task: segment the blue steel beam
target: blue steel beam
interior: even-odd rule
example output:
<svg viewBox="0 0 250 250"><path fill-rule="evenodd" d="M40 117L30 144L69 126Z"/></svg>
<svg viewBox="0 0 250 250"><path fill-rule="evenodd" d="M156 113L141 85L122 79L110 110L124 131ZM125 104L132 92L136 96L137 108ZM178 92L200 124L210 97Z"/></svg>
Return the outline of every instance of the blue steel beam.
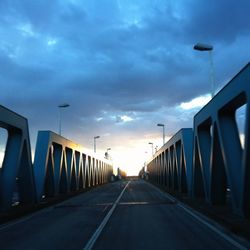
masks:
<svg viewBox="0 0 250 250"><path fill-rule="evenodd" d="M231 201L234 212L249 217L250 215L250 156L250 62L221 90L217 93L215 97L194 116L193 140L181 138L183 139L178 138L178 133L171 138L154 156L147 165L149 172L150 179L155 182L173 189L180 188L180 179L184 177L187 181L188 190L190 195L194 197L202 197L211 204L225 204L228 188L230 191ZM236 110L246 104L245 138L243 148L241 144L236 119ZM186 164L192 160L192 164L186 165L187 172L182 173L182 164ZM181 141L181 148L180 146L177 141ZM190 132L188 136L190 137L192 133Z"/></svg>
<svg viewBox="0 0 250 250"><path fill-rule="evenodd" d="M113 172L113 168L111 162L105 159L98 159L94 156L86 154L85 150L79 145L66 139L65 138L50 131L39 131L37 141L34 164L34 171L37 194L37 201L41 200L43 196L55 196L60 193L64 193L93 186L104 183L109 181Z"/></svg>
<svg viewBox="0 0 250 250"><path fill-rule="evenodd" d="M250 177L250 173L249 169L250 163L249 137L250 125L249 115L250 83L250 64L247 64L208 104L195 115L194 120L194 154L193 158L194 192L194 197L203 196L210 204L225 204L227 188L230 188L231 202L235 212L246 216L250 216L250 187L249 183ZM245 103L247 107L245 134L245 144L242 149L235 115L237 109L244 105Z"/></svg>
<svg viewBox="0 0 250 250"><path fill-rule="evenodd" d="M12 111L0 105L0 126L8 131L8 136L6 148L2 166L0 170L0 208L2 211L10 208L12 203L13 194L16 186L18 187L19 195L19 201L22 203L31 203L35 201L35 188L33 176L33 170L31 160L31 154L29 134L28 123L27 119Z"/></svg>
<svg viewBox="0 0 250 250"><path fill-rule="evenodd" d="M147 166L147 170L149 175L149 179L157 184L166 186L168 189L177 190L181 192L188 192L190 195L192 192L192 160L193 138L193 133L191 128L184 128L175 134L164 146L160 148L154 156L148 161Z"/></svg>

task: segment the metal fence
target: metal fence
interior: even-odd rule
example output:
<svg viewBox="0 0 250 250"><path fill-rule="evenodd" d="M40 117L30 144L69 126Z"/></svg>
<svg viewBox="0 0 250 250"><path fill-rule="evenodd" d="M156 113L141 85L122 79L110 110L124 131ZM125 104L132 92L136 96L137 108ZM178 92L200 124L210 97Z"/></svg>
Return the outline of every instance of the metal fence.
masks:
<svg viewBox="0 0 250 250"><path fill-rule="evenodd" d="M193 139L189 136L185 144L185 139L180 137L180 132L173 136L154 156L147 165L150 180L158 184L167 186L182 192L186 190L183 180L187 180L189 195L195 197L201 197L211 204L218 205L226 205L228 194L230 195L230 202L234 211L239 214L250 217L250 119L250 64L247 64L215 97L196 114L194 118ZM236 111L245 104L246 106L245 129L242 133L245 137L243 148L241 145L238 126L236 120ZM184 154L186 161L185 172L182 165L182 160ZM192 163L189 167L190 159ZM190 128L189 133L192 133Z"/></svg>
<svg viewBox="0 0 250 250"><path fill-rule="evenodd" d="M192 144L193 140L193 136L192 129L188 128L184 128L178 132L159 150L157 152L147 166L147 171L149 175L149 180L158 184L164 186L170 190L177 190L181 192L191 192L192 170L192 154L193 146Z"/></svg>
<svg viewBox="0 0 250 250"><path fill-rule="evenodd" d="M250 157L249 144L250 140L249 135L250 130L249 123L249 118L250 112L249 108L250 88L250 64L248 64L194 117L194 147L193 164L194 172L193 191L195 197L204 197L210 204L226 204L226 199L227 191L230 191L231 204L235 212L249 216L250 210ZM242 106L246 103L246 119L244 135L245 135L245 140L243 148L241 145L238 128L236 120L236 110Z"/></svg>
<svg viewBox="0 0 250 250"><path fill-rule="evenodd" d="M82 147L50 131L39 131L37 141L35 154L34 167L31 160L31 153L29 132L27 119L0 105L0 127L7 131L7 141L4 153L2 166L0 168L0 210L3 211L10 209L13 204L14 200L21 204L28 203L34 203L38 202L44 197L56 196L60 193L67 193L105 183L111 180L113 172L113 167L111 162L105 159L99 159L95 156L87 154Z"/></svg>
<svg viewBox="0 0 250 250"><path fill-rule="evenodd" d="M28 125L27 119L0 105L0 127L6 129L8 136L7 142L5 150L3 162L2 166L0 170L0 210L6 210L10 208L12 204L13 193L18 190L19 197L19 201L23 203L30 203L35 202L35 187L33 175L33 170L31 160L31 155L29 134Z"/></svg>
<svg viewBox="0 0 250 250"><path fill-rule="evenodd" d="M113 172L113 168L111 164L108 160L102 159L102 160L90 155L86 154L81 146L70 141L50 131L39 131L38 136L34 164L34 170L37 195L37 199L41 200L43 196L54 196L60 193L65 193L105 183L109 181Z"/></svg>

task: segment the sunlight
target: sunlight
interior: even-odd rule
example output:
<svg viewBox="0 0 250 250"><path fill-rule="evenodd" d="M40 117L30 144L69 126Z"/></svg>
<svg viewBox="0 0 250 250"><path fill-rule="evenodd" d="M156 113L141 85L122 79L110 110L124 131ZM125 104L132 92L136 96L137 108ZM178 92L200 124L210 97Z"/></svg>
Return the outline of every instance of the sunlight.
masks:
<svg viewBox="0 0 250 250"><path fill-rule="evenodd" d="M154 142L153 153L155 153L155 148L157 145L158 151L162 146L162 137L156 137L158 138L144 139L136 141L130 141L130 145L127 146L115 148L111 152L111 156L113 160L114 168L114 172L115 174L118 167L127 173L128 176L134 175L138 175L139 172L144 165L152 156L152 150L151 145L148 144L149 140L150 141ZM166 141L170 138L168 137L167 136Z"/></svg>
<svg viewBox="0 0 250 250"><path fill-rule="evenodd" d="M242 148L243 149L244 149L245 143L245 135L241 133L240 136L240 140Z"/></svg>
<svg viewBox="0 0 250 250"><path fill-rule="evenodd" d="M137 148L131 149L126 148L122 148L113 152L112 153L113 162L114 166L114 172L116 172L116 169L119 168L126 172L128 176L129 175L138 175L138 173L143 166L145 161L147 160L144 152Z"/></svg>
<svg viewBox="0 0 250 250"><path fill-rule="evenodd" d="M5 155L6 147L7 147L8 135L8 131L5 129L1 127L0 128L0 168L2 168L3 163Z"/></svg>
<svg viewBox="0 0 250 250"><path fill-rule="evenodd" d="M4 160L5 152L1 150L0 153L0 168L2 168L3 160Z"/></svg>

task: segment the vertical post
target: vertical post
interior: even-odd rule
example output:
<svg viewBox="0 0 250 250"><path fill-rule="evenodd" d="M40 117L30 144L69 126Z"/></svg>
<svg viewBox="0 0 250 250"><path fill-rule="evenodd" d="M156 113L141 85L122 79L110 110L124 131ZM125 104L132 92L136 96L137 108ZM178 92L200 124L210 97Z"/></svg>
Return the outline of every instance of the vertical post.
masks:
<svg viewBox="0 0 250 250"><path fill-rule="evenodd" d="M165 143L165 126L163 126L163 146Z"/></svg>
<svg viewBox="0 0 250 250"><path fill-rule="evenodd" d="M211 89L211 97L213 98L215 94L215 79L214 66L212 52L212 50L209 50L210 67L210 73Z"/></svg>
<svg viewBox="0 0 250 250"><path fill-rule="evenodd" d="M163 128L163 146L165 143L165 125L163 124L159 124L161 123L158 124L156 125Z"/></svg>
<svg viewBox="0 0 250 250"><path fill-rule="evenodd" d="M154 151L153 147L153 143L151 142L147 143L151 145L152 153L152 158L154 154L153 149Z"/></svg>
<svg viewBox="0 0 250 250"><path fill-rule="evenodd" d="M106 159L110 159L110 157L108 153L109 150L110 152L111 148L107 148L105 155L105 157Z"/></svg>
<svg viewBox="0 0 250 250"><path fill-rule="evenodd" d="M96 139L100 138L100 136L95 136L94 139L94 153L96 153Z"/></svg>
<svg viewBox="0 0 250 250"><path fill-rule="evenodd" d="M215 92L215 83L214 68L212 54L213 47L212 45L197 43L198 44L194 45L193 49L195 50L202 51L207 51L209 52L210 68L210 74L211 90L211 96L213 99Z"/></svg>
<svg viewBox="0 0 250 250"><path fill-rule="evenodd" d="M59 106L59 135L61 135L61 109Z"/></svg>
<svg viewBox="0 0 250 250"><path fill-rule="evenodd" d="M64 104L58 105L59 111L59 135L61 135L61 126L62 114L61 111L62 113L61 109L63 108L66 108L70 106L69 104L65 103Z"/></svg>

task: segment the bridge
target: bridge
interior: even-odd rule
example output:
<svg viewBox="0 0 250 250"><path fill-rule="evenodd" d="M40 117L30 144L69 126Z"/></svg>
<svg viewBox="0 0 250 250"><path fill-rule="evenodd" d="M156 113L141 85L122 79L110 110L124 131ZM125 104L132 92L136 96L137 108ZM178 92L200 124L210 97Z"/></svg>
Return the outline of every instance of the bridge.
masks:
<svg viewBox="0 0 250 250"><path fill-rule="evenodd" d="M0 226L0 249L250 249L250 222L250 125L249 121L250 111L250 64L248 64L205 106L195 115L193 128L184 128L177 132L162 148L157 151L140 172L140 179L114 181L112 161L87 153L83 147L51 131L38 131L34 162L32 162L28 124L27 119L0 105L0 126L9 132L2 166L0 170L0 218L2 222ZM241 143L235 113L242 105L246 105L246 117L243 147ZM234 227L235 222L244 234L238 234Z"/></svg>

